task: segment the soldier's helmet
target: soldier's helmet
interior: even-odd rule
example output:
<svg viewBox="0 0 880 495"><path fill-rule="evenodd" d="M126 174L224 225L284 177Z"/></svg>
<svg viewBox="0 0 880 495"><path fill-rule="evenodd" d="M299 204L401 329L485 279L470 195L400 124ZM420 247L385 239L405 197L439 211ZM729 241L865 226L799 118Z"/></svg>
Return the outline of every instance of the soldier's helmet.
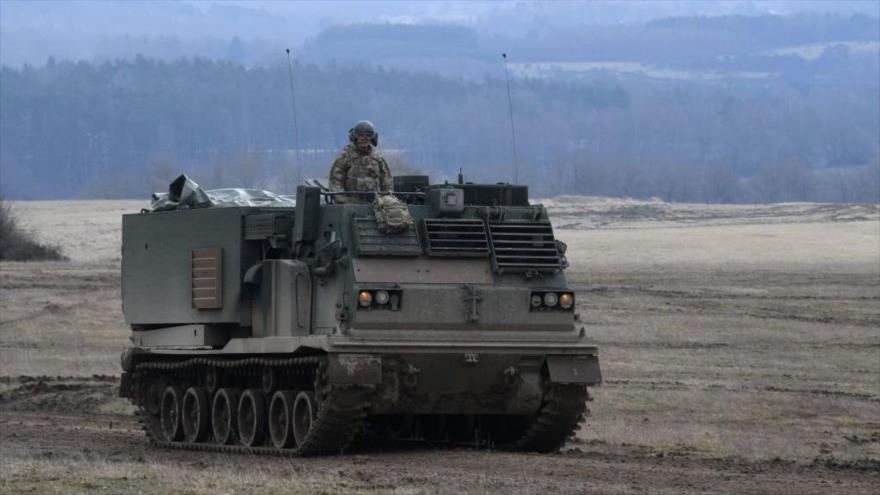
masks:
<svg viewBox="0 0 880 495"><path fill-rule="evenodd" d="M368 120L363 120L356 123L354 127L349 130L349 138L352 143L355 143L357 135L366 135L373 146L378 146L378 133L375 129L374 125Z"/></svg>

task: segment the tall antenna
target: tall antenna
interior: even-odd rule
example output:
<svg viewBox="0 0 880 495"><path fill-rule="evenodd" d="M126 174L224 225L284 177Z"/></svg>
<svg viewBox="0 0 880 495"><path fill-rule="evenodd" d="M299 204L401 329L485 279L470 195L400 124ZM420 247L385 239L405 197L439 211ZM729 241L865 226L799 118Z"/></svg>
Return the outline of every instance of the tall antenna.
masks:
<svg viewBox="0 0 880 495"><path fill-rule="evenodd" d="M297 186L301 180L301 170L299 156L300 149L296 106L295 97L295 93L293 77L292 65L290 53L290 48L286 49L288 66L290 90L291 96L291 102L293 115L294 137L295 157L297 172Z"/></svg>
<svg viewBox="0 0 880 495"><path fill-rule="evenodd" d="M506 53L502 53L504 64L507 86L507 91L509 111L509 116L511 129L512 143L512 150L514 170L513 179L514 184L518 183L518 173L519 169L518 165L517 154L516 136L514 124L512 101L510 87L510 81L507 63L507 58Z"/></svg>

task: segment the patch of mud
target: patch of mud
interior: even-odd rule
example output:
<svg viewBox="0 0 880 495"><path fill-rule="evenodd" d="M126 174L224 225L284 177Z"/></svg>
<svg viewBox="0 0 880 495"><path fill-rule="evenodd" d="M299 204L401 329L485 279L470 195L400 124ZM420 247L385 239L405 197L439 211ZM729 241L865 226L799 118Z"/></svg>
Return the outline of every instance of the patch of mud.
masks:
<svg viewBox="0 0 880 495"><path fill-rule="evenodd" d="M784 294L771 293L767 290L705 287L698 285L685 289L662 288L649 285L592 285L572 284L582 295L577 296L583 300L600 296L607 299L638 297L644 302L652 303L641 309L648 313L683 313L706 314L778 320L789 320L808 323L845 324L875 327L880 325L880 312L868 309L880 305L880 296L830 293L820 294L806 293ZM845 343L859 347L871 347L880 345L879 341L861 344ZM865 308L858 311L847 310L847 304ZM707 345L725 345L711 343Z"/></svg>
<svg viewBox="0 0 880 495"><path fill-rule="evenodd" d="M845 435L843 438L852 443L859 445L871 443L880 443L880 431L876 431L866 435L861 436L859 435Z"/></svg>
<svg viewBox="0 0 880 495"><path fill-rule="evenodd" d="M89 378L73 377L33 377L29 376L9 377L0 377L0 407L9 411L36 411L45 412L52 411L70 413L97 413L107 408L107 404L118 400L118 377L102 375L95 375Z"/></svg>
<svg viewBox="0 0 880 495"><path fill-rule="evenodd" d="M872 394L860 393L835 390L809 389L773 386L750 386L745 384L734 387L715 383L709 384L693 384L680 381L660 380L614 379L604 379L603 384L610 387L623 387L639 389L662 390L716 390L720 390L732 392L756 391L806 395L813 395L851 399L855 400L880 403L880 396Z"/></svg>
<svg viewBox="0 0 880 495"><path fill-rule="evenodd" d="M872 394L868 394L840 391L816 389L799 389L774 386L767 386L762 389L767 391L776 392L793 393L811 395L817 395L833 397L838 397L875 402L880 402L880 397Z"/></svg>
<svg viewBox="0 0 880 495"><path fill-rule="evenodd" d="M855 460L843 460L832 457L817 457L809 466L822 467L829 469L835 470L858 471L880 475L880 460L867 458Z"/></svg>
<svg viewBox="0 0 880 495"><path fill-rule="evenodd" d="M735 456L725 457L706 456L697 450L684 445L677 446L669 449L658 449L650 446L632 445L623 445L606 449L602 442L592 441L572 443L574 447L558 453L560 457L595 459L624 463L636 460L657 465L698 465L720 471L732 471L751 474L770 474L775 472L816 473L816 468L842 472L857 472L871 474L880 476L880 460L867 458L851 460L843 460L833 457L818 457L806 462L775 457L766 459L747 459Z"/></svg>

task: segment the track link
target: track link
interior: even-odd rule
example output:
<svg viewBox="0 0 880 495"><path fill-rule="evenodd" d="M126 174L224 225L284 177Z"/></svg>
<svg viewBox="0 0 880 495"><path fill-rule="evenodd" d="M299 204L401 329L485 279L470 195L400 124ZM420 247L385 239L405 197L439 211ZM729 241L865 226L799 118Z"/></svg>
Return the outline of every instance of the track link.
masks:
<svg viewBox="0 0 880 495"><path fill-rule="evenodd" d="M249 447L241 445L222 445L215 443L168 442L160 439L156 434L159 430L159 416L149 412L143 404L139 405L138 415L146 435L151 444L162 448L216 452L297 457L339 453L349 446L361 428L369 403L370 389L363 386L328 386L324 378L325 360L321 357L303 357L279 359L267 358L250 358L239 360L226 360L200 357L176 362L155 361L140 363L135 367L134 382L142 385L150 373L170 373L179 378L192 380L194 373L207 367L230 370L247 375L255 375L261 367L269 366L277 370L300 375L313 376L317 392L321 399L317 417L303 442L294 448L282 449L271 447Z"/></svg>
<svg viewBox="0 0 880 495"><path fill-rule="evenodd" d="M512 450L541 452L546 453L553 452L561 448L567 439L574 434L580 424L584 421L587 411L586 402L588 398L586 386L578 385L548 384L542 405L537 415L518 441L507 447Z"/></svg>

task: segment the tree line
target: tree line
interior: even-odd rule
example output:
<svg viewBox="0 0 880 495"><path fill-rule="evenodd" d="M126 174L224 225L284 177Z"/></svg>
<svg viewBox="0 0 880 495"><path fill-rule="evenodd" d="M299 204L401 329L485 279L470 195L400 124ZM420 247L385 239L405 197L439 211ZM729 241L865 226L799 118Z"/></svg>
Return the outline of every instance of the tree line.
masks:
<svg viewBox="0 0 880 495"><path fill-rule="evenodd" d="M358 119L371 119L379 128L381 145L398 170L428 172L436 180L452 179L461 167L469 180L494 182L513 179L513 150L504 79L492 77L474 81L372 66L294 63L294 81L299 135L295 139L287 66L248 67L233 62L202 59L159 60L140 58L99 63L48 60L45 65L0 69L0 190L13 198L140 197L165 186L178 172L188 172L209 187L265 187L288 193L304 177L325 177L334 153L345 144L349 127ZM791 81L783 77L741 81L624 79L598 75L588 80L566 81L515 79L511 86L520 181L531 185L535 195L590 194L661 197L673 201L878 201L879 109L877 84L830 84L819 79Z"/></svg>

